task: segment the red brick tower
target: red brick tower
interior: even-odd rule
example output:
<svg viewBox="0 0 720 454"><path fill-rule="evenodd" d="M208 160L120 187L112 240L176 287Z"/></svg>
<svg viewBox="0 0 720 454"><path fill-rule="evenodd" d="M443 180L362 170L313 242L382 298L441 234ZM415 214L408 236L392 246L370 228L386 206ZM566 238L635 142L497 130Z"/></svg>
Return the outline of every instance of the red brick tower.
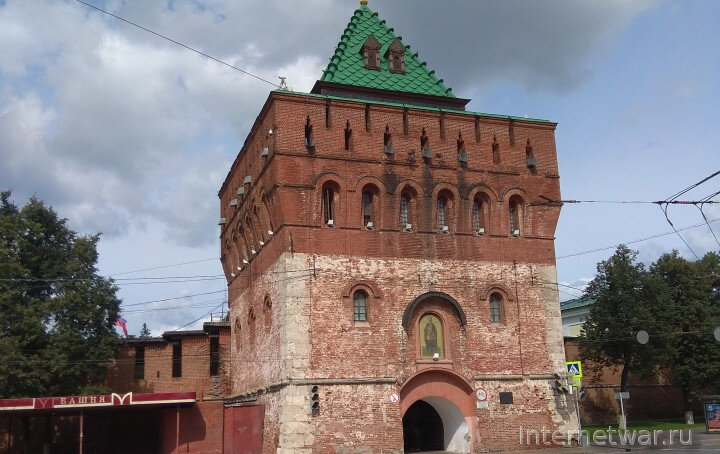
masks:
<svg viewBox="0 0 720 454"><path fill-rule="evenodd" d="M272 91L220 190L222 259L229 286L233 343L232 383L235 404L256 404L264 406L263 452L400 452L427 448L463 452L519 446L521 429L567 429L574 426L571 402L551 389L552 374L563 371L564 360L558 295L550 284L556 281L554 233L561 208L532 202L560 198L553 122L465 111L468 100L457 98L375 12L363 3L352 17L329 64L311 93ZM477 389L485 389L488 400L478 401Z"/></svg>

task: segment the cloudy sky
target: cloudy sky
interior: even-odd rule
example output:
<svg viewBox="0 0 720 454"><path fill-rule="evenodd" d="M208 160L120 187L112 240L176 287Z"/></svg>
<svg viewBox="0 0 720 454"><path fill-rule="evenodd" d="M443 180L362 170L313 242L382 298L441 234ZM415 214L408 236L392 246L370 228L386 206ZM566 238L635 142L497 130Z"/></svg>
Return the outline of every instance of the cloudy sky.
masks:
<svg viewBox="0 0 720 454"><path fill-rule="evenodd" d="M218 190L271 86L70 0L0 0L0 188L11 188L18 205L34 194L51 204L80 232L102 232L100 272L118 278L130 331L136 333L144 320L155 334L190 322L220 305L225 286L218 260ZM497 0L373 0L369 2L460 96L473 99L468 109L483 112L544 118L560 123L556 131L563 198L588 200L662 200L720 168L720 2L709 0L585 0ZM307 92L322 71L357 3L353 0L85 0L90 3L272 81L284 75L293 89ZM566 256L671 231L658 206L631 204L582 204L564 206L557 234L558 269L563 299L571 298L612 250ZM675 234L632 244L645 262L675 248L691 259L692 253ZM697 255L720 248L706 225L681 232ZM691 206L670 208L670 218L678 229L702 223L700 212ZM719 176L684 196L696 200L720 190ZM708 219L720 218L720 209L707 207ZM176 277L160 284L147 277ZM720 222L712 225L720 237Z"/></svg>

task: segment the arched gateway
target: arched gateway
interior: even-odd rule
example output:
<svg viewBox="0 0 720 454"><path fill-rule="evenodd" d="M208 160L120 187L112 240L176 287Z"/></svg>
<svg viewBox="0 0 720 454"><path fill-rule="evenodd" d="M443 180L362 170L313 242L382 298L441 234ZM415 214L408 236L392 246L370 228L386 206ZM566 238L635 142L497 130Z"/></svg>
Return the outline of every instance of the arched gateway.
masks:
<svg viewBox="0 0 720 454"><path fill-rule="evenodd" d="M410 378L403 386L400 393L400 407L403 418L403 436L405 452L416 452L438 450L459 453L469 453L473 439L477 439L477 432L473 396L473 389L463 378L448 370L434 370L422 371Z"/></svg>

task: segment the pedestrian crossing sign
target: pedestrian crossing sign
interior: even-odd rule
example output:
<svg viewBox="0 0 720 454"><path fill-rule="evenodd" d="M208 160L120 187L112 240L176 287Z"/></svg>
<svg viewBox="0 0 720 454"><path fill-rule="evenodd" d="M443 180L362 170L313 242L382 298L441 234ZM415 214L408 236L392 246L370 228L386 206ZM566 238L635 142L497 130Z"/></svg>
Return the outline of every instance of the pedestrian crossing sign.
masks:
<svg viewBox="0 0 720 454"><path fill-rule="evenodd" d="M571 362L566 362L566 371L568 376L572 378L582 378L582 367L580 361L575 361Z"/></svg>

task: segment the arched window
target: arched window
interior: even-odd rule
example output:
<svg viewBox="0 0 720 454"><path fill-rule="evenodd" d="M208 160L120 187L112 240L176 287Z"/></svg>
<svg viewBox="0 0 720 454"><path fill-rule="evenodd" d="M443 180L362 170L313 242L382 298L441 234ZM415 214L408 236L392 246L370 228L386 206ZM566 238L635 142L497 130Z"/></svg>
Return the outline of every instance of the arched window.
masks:
<svg viewBox="0 0 720 454"><path fill-rule="evenodd" d="M521 218L520 213L522 209L523 200L518 196L512 196L510 199L508 208L509 212L509 220L510 234L514 236L520 236L521 232Z"/></svg>
<svg viewBox="0 0 720 454"><path fill-rule="evenodd" d="M248 234L251 248L251 255L254 255L256 252L257 244L256 240L256 236L251 216L248 215L246 218L246 230Z"/></svg>
<svg viewBox="0 0 720 454"><path fill-rule="evenodd" d="M473 203L473 210L472 214L473 222L473 227L476 232L479 232L481 228L484 230L481 213L482 208L481 207L481 201L476 199Z"/></svg>
<svg viewBox="0 0 720 454"><path fill-rule="evenodd" d="M498 293L493 293L490 297L489 303L490 313L490 321L493 323L500 323L502 320L502 296Z"/></svg>
<svg viewBox="0 0 720 454"><path fill-rule="evenodd" d="M363 221L363 225L370 228L373 226L373 196L372 192L368 191L364 191L362 195L362 207Z"/></svg>
<svg viewBox="0 0 720 454"><path fill-rule="evenodd" d="M354 293L353 297L354 301L354 321L359 322L367 322L367 294L363 291L359 290Z"/></svg>
<svg viewBox="0 0 720 454"><path fill-rule="evenodd" d="M437 202L437 221L439 230L444 233L448 233L451 222L451 210L452 196L448 191L443 191L438 195Z"/></svg>
<svg viewBox="0 0 720 454"><path fill-rule="evenodd" d="M361 205L363 226L369 229L378 228L380 219L379 204L379 188L373 184L366 184L362 189L362 194Z"/></svg>
<svg viewBox="0 0 720 454"><path fill-rule="evenodd" d="M400 201L401 211L401 224L405 229L409 223L410 225L409 203L409 199L407 195L403 194Z"/></svg>
<svg viewBox="0 0 720 454"><path fill-rule="evenodd" d="M476 195L473 201L472 212L472 224L474 232L481 235L486 234L487 212L490 206L488 197L484 194L481 193Z"/></svg>
<svg viewBox="0 0 720 454"><path fill-rule="evenodd" d="M325 225L332 228L335 224L335 209L336 201L339 191L337 185L332 182L328 182L323 185L322 192L322 200L323 220Z"/></svg>
<svg viewBox="0 0 720 454"><path fill-rule="evenodd" d="M445 357L444 342L444 331L442 323L438 316L431 314L427 314L420 319L419 328L420 354L421 358L434 359L442 359Z"/></svg>
<svg viewBox="0 0 720 454"><path fill-rule="evenodd" d="M442 230L447 230L447 198L442 194L438 199L438 227Z"/></svg>
<svg viewBox="0 0 720 454"><path fill-rule="evenodd" d="M411 231L417 215L416 210L416 202L417 193L414 188L410 186L406 186L401 192L400 203L400 227L407 231Z"/></svg>

